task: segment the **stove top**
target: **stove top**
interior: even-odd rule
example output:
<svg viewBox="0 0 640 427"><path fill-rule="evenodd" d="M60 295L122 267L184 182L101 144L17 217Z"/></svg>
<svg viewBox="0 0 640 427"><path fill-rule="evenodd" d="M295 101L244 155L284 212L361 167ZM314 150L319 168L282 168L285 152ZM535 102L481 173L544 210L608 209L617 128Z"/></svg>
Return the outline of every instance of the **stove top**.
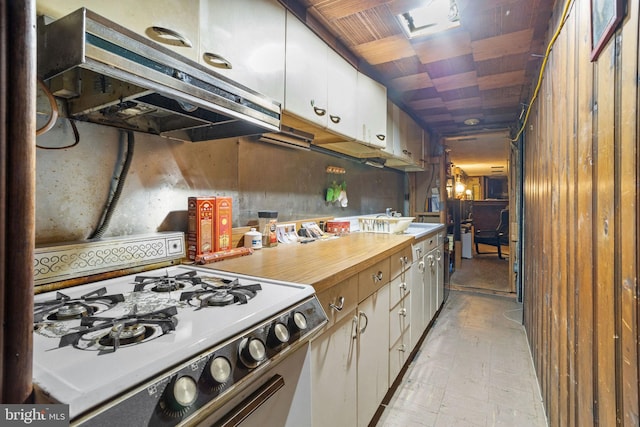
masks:
<svg viewBox="0 0 640 427"><path fill-rule="evenodd" d="M169 384L172 373L186 365L197 365L209 358L226 344L244 339L268 328L265 323L279 318L278 324L295 320L294 328L305 330L313 317L313 328L319 328L327 320L315 297L312 286L268 280L186 265L180 265L141 274L121 277L36 295L34 313L34 383L53 400L69 404L71 418L90 412L122 395L141 387L149 394L164 395L160 391ZM296 313L288 311L308 299L315 300L313 309L295 309ZM274 354L273 349L284 349L288 343L283 341L276 346L265 343L267 353ZM243 366L248 371L263 362L259 360L252 366ZM303 315L301 323L298 311L306 313L308 320ZM242 349L230 352L241 354Z"/></svg>

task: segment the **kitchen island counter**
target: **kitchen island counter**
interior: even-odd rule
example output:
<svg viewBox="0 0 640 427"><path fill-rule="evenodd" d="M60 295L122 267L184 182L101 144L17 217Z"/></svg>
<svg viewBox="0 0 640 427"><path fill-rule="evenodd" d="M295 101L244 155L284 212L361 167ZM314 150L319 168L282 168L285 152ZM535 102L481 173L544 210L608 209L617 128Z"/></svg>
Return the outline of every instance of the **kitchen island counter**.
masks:
<svg viewBox="0 0 640 427"><path fill-rule="evenodd" d="M305 284L313 285L317 292L321 292L337 284L355 274L400 251L414 242L414 237L409 234L389 234L356 232L337 238L302 243L280 244L276 247L255 250L254 254L207 264L203 267L254 276Z"/></svg>

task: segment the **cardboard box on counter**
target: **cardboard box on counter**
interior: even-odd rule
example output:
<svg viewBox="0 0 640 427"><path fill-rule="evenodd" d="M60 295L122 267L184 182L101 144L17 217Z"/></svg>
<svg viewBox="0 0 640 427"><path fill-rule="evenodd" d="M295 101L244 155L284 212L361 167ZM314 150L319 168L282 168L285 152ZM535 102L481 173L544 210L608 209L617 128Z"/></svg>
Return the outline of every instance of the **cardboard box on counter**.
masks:
<svg viewBox="0 0 640 427"><path fill-rule="evenodd" d="M197 256L210 253L215 250L214 237L214 223L215 197L188 197L188 219L187 242L187 252L189 259L195 260Z"/></svg>
<svg viewBox="0 0 640 427"><path fill-rule="evenodd" d="M214 249L216 252L228 250L232 248L232 197L215 197L214 219Z"/></svg>

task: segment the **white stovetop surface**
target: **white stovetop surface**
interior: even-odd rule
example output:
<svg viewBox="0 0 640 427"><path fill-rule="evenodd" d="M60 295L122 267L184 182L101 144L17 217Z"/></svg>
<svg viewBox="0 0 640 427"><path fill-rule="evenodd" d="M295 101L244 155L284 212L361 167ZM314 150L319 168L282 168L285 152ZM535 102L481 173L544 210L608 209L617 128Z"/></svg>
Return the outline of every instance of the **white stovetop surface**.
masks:
<svg viewBox="0 0 640 427"><path fill-rule="evenodd" d="M95 350L84 350L71 346L59 347L60 337L45 336L51 331L34 332L34 358L33 373L34 381L41 389L60 402L69 404L71 418L102 402L113 398L134 385L148 380L160 372L171 368L209 348L237 335L241 332L313 294L314 290L309 286L247 278L243 276L189 266L176 266L144 273L145 276L172 275L189 270L198 270L200 276L213 276L231 278L239 277L241 284L260 283L263 289L245 305L235 304L222 307L205 307L201 309L179 301L180 293L186 290L173 292L168 297L147 291L136 301L164 298L166 305L178 305L178 323L175 330L137 345L121 346L116 352L102 352ZM130 307L135 275L131 275L67 289L60 291L74 299L100 287L106 287L108 294L123 293ZM55 299L55 291L34 296L36 302ZM125 309L113 314L113 308L95 316L114 317L127 313L126 303Z"/></svg>

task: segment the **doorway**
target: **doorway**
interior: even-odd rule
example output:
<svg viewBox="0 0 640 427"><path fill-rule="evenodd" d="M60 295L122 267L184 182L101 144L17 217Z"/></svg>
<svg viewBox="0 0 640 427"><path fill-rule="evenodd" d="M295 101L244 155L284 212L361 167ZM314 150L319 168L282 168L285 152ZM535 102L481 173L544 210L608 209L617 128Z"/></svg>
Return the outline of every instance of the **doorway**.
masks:
<svg viewBox="0 0 640 427"><path fill-rule="evenodd" d="M454 242L455 267L450 279L451 289L455 289L516 296L516 277L513 271L516 249L512 233L518 231L510 229L516 218L515 212L517 192L512 186L517 180L512 174L518 169L516 160L511 168L513 157L508 133L504 131L471 136L443 138L443 144L449 155L451 175L447 186L448 194L447 208L449 217L448 230L449 236Z"/></svg>

